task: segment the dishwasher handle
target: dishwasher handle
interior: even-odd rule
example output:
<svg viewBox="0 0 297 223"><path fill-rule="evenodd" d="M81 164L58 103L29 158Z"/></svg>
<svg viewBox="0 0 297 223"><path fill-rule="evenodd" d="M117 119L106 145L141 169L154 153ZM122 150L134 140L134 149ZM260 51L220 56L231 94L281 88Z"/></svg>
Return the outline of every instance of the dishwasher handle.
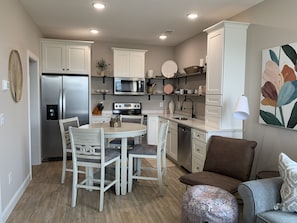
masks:
<svg viewBox="0 0 297 223"><path fill-rule="evenodd" d="M191 130L191 128L186 126L179 125L178 127L180 131L186 132L190 132Z"/></svg>

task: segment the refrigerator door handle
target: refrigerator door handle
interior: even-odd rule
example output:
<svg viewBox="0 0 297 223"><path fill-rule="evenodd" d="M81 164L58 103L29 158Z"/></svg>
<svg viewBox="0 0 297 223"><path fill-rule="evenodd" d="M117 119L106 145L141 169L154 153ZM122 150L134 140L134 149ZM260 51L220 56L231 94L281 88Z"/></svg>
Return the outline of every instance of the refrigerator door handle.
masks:
<svg viewBox="0 0 297 223"><path fill-rule="evenodd" d="M63 87L62 96L62 102L63 108L62 106L63 110L63 119L64 119L67 117L65 116L66 112L66 99L65 90Z"/></svg>
<svg viewBox="0 0 297 223"><path fill-rule="evenodd" d="M58 101L59 105L58 107L59 109L59 118L63 118L63 113L62 102L63 104L62 95L62 90L59 90L59 103Z"/></svg>

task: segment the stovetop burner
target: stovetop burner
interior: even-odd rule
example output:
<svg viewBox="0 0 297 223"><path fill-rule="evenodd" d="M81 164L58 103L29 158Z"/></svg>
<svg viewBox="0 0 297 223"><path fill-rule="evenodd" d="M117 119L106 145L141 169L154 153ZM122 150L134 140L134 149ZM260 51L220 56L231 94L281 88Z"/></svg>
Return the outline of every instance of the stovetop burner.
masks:
<svg viewBox="0 0 297 223"><path fill-rule="evenodd" d="M142 107L140 102L138 103L119 103L115 102L114 104L113 102L113 114L131 115L141 115L142 113L141 109Z"/></svg>

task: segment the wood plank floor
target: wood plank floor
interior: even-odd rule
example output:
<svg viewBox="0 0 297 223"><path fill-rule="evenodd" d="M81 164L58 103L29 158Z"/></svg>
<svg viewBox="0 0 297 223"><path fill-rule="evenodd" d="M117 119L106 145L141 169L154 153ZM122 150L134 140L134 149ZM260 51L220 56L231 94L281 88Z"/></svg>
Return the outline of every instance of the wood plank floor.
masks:
<svg viewBox="0 0 297 223"><path fill-rule="evenodd" d="M164 186L164 197L160 196L159 193L157 182L153 181L138 181L133 186L133 192L123 196L116 196L113 189L109 190L105 194L104 210L100 213L98 210L99 206L99 191L92 191L78 190L77 207L71 208L71 194L72 174L67 172L65 184L60 184L61 170L62 161L56 162L46 162L39 166L33 166L33 178L21 199L7 221L8 223L21 222L70 222L108 222L123 223L125 222L134 223L173 222L181 222L181 202L183 194L185 191L185 186L178 181L179 176L185 173L185 171L176 167L168 167L168 186Z"/></svg>
<svg viewBox="0 0 297 223"><path fill-rule="evenodd" d="M28 187L7 221L7 223L16 223L20 222L25 223L44 223L58 223L63 222L68 223L91 222L114 223L177 223L181 223L181 205L183 193L185 192L185 185L181 184L177 178L187 172L178 167L168 167L168 186L164 186L164 197L160 196L159 193L157 182L153 181L139 181L133 184L133 191L124 196L116 196L113 189L108 190L105 194L104 208L103 212L99 212L99 191L92 191L78 190L77 204L75 208L71 208L71 194L72 174L67 172L65 184L60 184L62 162L59 161L55 162L46 162L39 166L33 166L33 178ZM147 161L143 165L150 165Z"/></svg>

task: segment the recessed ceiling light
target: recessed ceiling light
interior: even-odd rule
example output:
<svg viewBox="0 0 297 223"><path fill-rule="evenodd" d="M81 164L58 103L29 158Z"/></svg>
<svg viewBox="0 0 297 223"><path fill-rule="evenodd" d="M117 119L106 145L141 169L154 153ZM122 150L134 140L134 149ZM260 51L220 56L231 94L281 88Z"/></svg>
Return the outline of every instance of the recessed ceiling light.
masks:
<svg viewBox="0 0 297 223"><path fill-rule="evenodd" d="M105 8L105 5L102 3L97 2L92 4L95 9L99 9L100 10Z"/></svg>
<svg viewBox="0 0 297 223"><path fill-rule="evenodd" d="M191 14L187 14L188 19L191 19L192 20L197 18L198 16L198 14L196 13L189 13Z"/></svg>
<svg viewBox="0 0 297 223"><path fill-rule="evenodd" d="M90 29L90 32L93 34L98 34L99 32L99 30L97 29Z"/></svg>
<svg viewBox="0 0 297 223"><path fill-rule="evenodd" d="M162 40L164 40L168 37L167 36L163 34L158 37Z"/></svg>

